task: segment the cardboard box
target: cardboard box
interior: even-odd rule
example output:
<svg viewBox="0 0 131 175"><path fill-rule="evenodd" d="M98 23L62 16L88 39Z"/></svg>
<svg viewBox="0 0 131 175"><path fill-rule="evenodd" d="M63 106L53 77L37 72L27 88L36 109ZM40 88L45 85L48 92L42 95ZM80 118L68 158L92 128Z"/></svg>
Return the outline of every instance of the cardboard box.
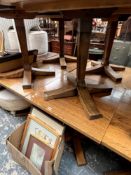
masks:
<svg viewBox="0 0 131 175"><path fill-rule="evenodd" d="M19 148L20 144L24 129L25 123L25 121L21 126L16 129L7 139L6 143L9 151L11 154L13 159L22 166L26 169L33 175L42 175L41 173L33 164L24 154L19 151ZM57 173L58 175L58 170L60 162L64 148L64 141L62 138L62 140L56 151L56 153L53 160L45 162L45 171L44 175L52 175L54 171L56 175Z"/></svg>

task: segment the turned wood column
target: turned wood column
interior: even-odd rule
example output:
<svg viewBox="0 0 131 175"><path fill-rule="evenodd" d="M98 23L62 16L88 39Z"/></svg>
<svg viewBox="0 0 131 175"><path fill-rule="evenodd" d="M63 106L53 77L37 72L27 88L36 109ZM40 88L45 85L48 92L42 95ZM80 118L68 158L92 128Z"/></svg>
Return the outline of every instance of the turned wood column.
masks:
<svg viewBox="0 0 131 175"><path fill-rule="evenodd" d="M14 19L15 23L17 32L20 45L22 55L23 61L24 72L23 81L23 88L26 89L31 88L32 80L32 78L31 65L29 64L28 51L26 37L26 35L24 23L24 19L22 18L16 18Z"/></svg>
<svg viewBox="0 0 131 175"><path fill-rule="evenodd" d="M105 43L105 47L104 54L102 62L103 65L105 66L109 65L109 61L110 55L112 48L113 43L115 36L117 28L118 22L118 17L114 18L116 19L111 18L108 22L106 34Z"/></svg>
<svg viewBox="0 0 131 175"><path fill-rule="evenodd" d="M64 57L64 20L63 19L59 19L59 35L60 49L60 58L63 57Z"/></svg>
<svg viewBox="0 0 131 175"><path fill-rule="evenodd" d="M15 18L14 21L15 21L16 29L18 36L19 41L22 55L23 59L23 61L24 69L29 70L29 69L31 66L29 65L28 54L28 50L27 46L26 35L24 23L24 19L20 18Z"/></svg>
<svg viewBox="0 0 131 175"><path fill-rule="evenodd" d="M89 51L90 39L92 28L92 18L88 17L89 18L80 18L78 24L78 40L77 57L77 80L78 86L82 86L85 82L85 76L86 66L89 54Z"/></svg>

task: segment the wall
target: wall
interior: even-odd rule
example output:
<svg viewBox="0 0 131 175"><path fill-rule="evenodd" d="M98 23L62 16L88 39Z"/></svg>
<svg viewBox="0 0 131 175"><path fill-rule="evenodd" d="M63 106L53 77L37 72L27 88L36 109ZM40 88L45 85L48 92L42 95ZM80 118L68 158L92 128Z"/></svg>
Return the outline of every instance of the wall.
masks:
<svg viewBox="0 0 131 175"><path fill-rule="evenodd" d="M4 32L5 44L5 48L6 50L10 49L10 45L9 44L7 32L8 32L9 27L14 25L13 19L10 19L0 18L0 31L3 31ZM38 18L36 18L32 20L24 20L25 24L26 32L27 37L28 35L27 35L31 27L38 25L39 25L39 21ZM28 37L27 38L27 44L28 42Z"/></svg>

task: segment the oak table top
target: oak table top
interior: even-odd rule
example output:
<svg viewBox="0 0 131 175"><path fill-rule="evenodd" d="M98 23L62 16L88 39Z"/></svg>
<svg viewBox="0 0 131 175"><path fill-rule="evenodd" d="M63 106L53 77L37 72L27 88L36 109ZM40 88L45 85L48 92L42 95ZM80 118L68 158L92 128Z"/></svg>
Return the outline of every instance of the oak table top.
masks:
<svg viewBox="0 0 131 175"><path fill-rule="evenodd" d="M112 91L111 95L107 96L93 95L93 98L97 107L103 115L103 118L98 119L94 120L89 120L83 109L82 105L81 105L78 97L72 97L47 101L44 100L44 91L49 90L56 89L64 85L65 88L71 84L67 82L67 72L60 69L60 66L56 64L55 66L56 76L54 77L45 77L40 78L38 77L34 80L34 84L32 89L24 90L22 88L22 79L0 79L0 84L15 93L21 96L31 103L49 114L53 117L59 120L69 126L98 143L102 144L124 157L131 162L131 124L130 126L131 120L131 111L130 107L131 103L131 83L130 78L131 72L131 68L126 68L126 70L120 73L123 77L122 82L116 84L111 80L100 75L90 75L86 76L86 81L89 85L93 79L94 84L105 83L114 87L113 91ZM76 73L76 65L76 63L68 64L68 73L75 75ZM52 67L53 65L46 64L44 67Z"/></svg>
<svg viewBox="0 0 131 175"><path fill-rule="evenodd" d="M118 8L131 7L131 1L129 0L109 0L100 0L102 1L96 0L91 1L83 0L65 0L67 1L59 0L1 0L0 3L1 5L5 5L14 6L18 8L16 9L23 9L27 11L44 12L51 12L65 10L71 10L86 9L90 9L107 8Z"/></svg>

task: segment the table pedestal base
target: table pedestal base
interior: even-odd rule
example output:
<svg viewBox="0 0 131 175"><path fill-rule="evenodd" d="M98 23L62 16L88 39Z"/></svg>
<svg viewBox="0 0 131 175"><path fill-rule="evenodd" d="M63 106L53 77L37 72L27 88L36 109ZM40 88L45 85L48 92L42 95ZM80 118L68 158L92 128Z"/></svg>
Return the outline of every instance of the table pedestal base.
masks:
<svg viewBox="0 0 131 175"><path fill-rule="evenodd" d="M114 71L121 71L125 70L125 67L121 66L112 65L108 65L106 66L102 65L102 63L94 61L92 61L91 64L93 67L89 68L86 69L86 74L92 74L99 73L103 73L103 72L114 81L117 82L122 80L122 79L121 75L120 75Z"/></svg>
<svg viewBox="0 0 131 175"><path fill-rule="evenodd" d="M22 78L23 76L23 89L30 89L32 86L32 76L53 76L55 75L55 71L51 70L38 68L34 67L33 67L29 70L24 70L24 68L19 69L8 72L2 73L0 73L0 78Z"/></svg>
<svg viewBox="0 0 131 175"><path fill-rule="evenodd" d="M97 93L106 93L106 95L110 95L112 90L112 88L110 87L106 87L106 85L94 85L84 84L81 86L80 87L75 79L75 78L69 76L68 79L69 82L70 80L70 85L65 86L63 82L63 87L55 90L47 91L44 92L44 96L45 100L48 100L61 98L74 96L78 94L80 101L89 119L94 119L101 118L102 116L98 110L90 94Z"/></svg>
<svg viewBox="0 0 131 175"><path fill-rule="evenodd" d="M54 56L47 59L43 59L43 63L60 63L61 69L66 69L67 67L67 62L77 62L77 58L72 56L64 55L65 56L60 58L59 56Z"/></svg>

